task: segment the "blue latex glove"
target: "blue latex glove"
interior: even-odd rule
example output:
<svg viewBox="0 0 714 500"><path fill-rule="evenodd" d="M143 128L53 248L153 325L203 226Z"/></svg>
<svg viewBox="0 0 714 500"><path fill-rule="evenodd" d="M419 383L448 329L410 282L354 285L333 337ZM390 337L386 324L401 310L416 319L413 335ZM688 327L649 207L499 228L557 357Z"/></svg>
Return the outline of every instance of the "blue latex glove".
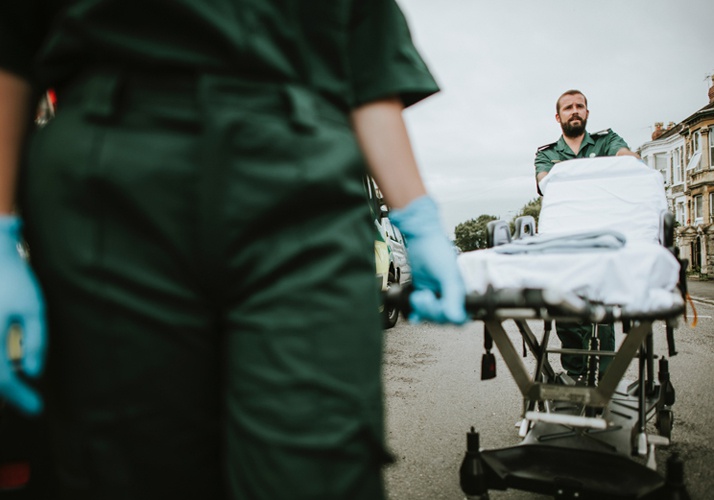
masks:
<svg viewBox="0 0 714 500"><path fill-rule="evenodd" d="M42 400L35 390L22 380L15 371L8 347L9 334L11 325L15 325L22 329L22 355L19 365L26 376L34 378L40 375L43 368L46 343L46 332L44 314L44 302L36 279L28 264L21 256L18 250L21 222L16 216L0 216L0 397L27 414L39 414L42 410Z"/></svg>
<svg viewBox="0 0 714 500"><path fill-rule="evenodd" d="M464 324L468 318L465 309L465 287L457 265L455 251L442 229L437 206L429 196L423 196L412 201L405 208L390 211L390 219L406 237L409 259L411 263L414 291L409 298L412 310L409 321L431 321L439 323L449 323Z"/></svg>

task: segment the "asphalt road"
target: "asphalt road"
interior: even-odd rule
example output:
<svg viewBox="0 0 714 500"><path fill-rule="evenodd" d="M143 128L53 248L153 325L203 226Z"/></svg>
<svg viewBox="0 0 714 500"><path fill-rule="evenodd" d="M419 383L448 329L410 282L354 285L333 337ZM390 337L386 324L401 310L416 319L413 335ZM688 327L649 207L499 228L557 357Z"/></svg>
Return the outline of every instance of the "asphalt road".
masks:
<svg viewBox="0 0 714 500"><path fill-rule="evenodd" d="M519 442L515 425L519 419L522 405L520 394L504 362L499 358L497 379L480 381L480 364L483 351L483 323L473 322L463 327L440 327L432 325L410 325L401 318L396 327L385 332L385 380L388 444L397 461L386 469L387 491L391 500L455 500L465 498L459 487L458 471L465 449L465 434L472 425L481 433L481 447L488 449L513 445ZM698 316L698 325L694 328L682 322L676 333L678 354L669 361L676 396L671 446L660 448L657 455L658 471L664 475L664 464L670 453L676 452L685 460L685 483L692 499L712 499L714 484L711 463L714 458L714 428L711 424L714 408L712 384L714 376L714 284L697 282L690 286ZM537 499L546 497L509 489L505 492L491 491L491 499ZM655 349L657 354L666 354L664 324L655 324ZM514 325L506 329L513 338L519 338ZM635 378L633 366L625 378ZM526 364L533 363L533 357L525 358ZM559 363L551 358L555 368L559 370ZM690 308L687 321L694 319Z"/></svg>

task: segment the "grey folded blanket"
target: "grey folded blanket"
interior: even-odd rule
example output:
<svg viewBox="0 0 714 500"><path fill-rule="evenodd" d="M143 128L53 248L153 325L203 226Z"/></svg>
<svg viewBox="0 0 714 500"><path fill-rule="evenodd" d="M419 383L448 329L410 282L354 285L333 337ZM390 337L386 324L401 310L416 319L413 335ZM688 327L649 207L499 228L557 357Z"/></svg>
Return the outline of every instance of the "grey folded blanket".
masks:
<svg viewBox="0 0 714 500"><path fill-rule="evenodd" d="M624 247L626 239L622 233L611 230L587 231L586 232L551 235L545 235L537 234L533 236L515 240L510 243L491 248L497 253L510 254L539 253L571 253L598 250L614 250Z"/></svg>

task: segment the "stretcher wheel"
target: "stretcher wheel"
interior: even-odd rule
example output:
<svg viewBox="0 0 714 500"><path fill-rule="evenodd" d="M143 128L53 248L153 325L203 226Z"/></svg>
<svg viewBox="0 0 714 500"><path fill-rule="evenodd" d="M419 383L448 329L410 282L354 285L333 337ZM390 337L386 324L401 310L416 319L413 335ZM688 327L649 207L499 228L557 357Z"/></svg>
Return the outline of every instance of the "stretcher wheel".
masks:
<svg viewBox="0 0 714 500"><path fill-rule="evenodd" d="M656 426L658 430L660 435L667 438L671 438L671 434L673 425L673 414L672 410L668 409L662 409L658 411L656 422Z"/></svg>

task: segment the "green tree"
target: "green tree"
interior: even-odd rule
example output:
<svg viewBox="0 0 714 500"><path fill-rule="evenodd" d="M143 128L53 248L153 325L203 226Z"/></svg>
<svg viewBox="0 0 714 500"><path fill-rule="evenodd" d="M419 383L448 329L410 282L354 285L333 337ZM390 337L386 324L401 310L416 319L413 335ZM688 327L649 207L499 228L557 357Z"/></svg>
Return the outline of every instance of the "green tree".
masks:
<svg viewBox="0 0 714 500"><path fill-rule="evenodd" d="M455 227L455 245L463 252L479 249L486 248L487 244L487 226L488 222L498 219L496 216L483 214L476 218L459 224Z"/></svg>
<svg viewBox="0 0 714 500"><path fill-rule="evenodd" d="M509 224L512 234L515 228L515 221L518 217L523 216L529 215L535 218L536 224L536 229L538 226L539 215L541 210L542 197L539 196L526 203L512 219Z"/></svg>

